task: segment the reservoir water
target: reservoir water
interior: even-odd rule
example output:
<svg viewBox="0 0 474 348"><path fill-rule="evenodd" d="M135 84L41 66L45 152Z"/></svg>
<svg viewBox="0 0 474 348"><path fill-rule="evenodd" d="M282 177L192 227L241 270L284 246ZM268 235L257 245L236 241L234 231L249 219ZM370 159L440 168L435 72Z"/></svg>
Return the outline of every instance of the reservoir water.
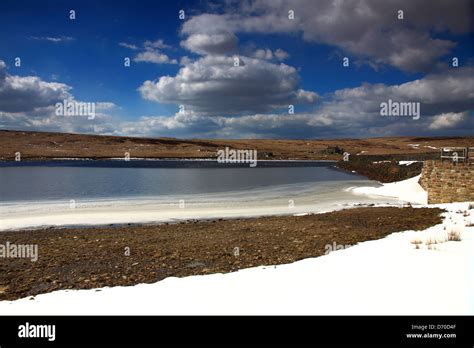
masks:
<svg viewBox="0 0 474 348"><path fill-rule="evenodd" d="M0 162L0 230L6 230L52 226L77 226L111 224L171 222L192 219L232 218L271 215L293 215L335 210L362 204L399 204L396 198L359 196L353 193L351 188L363 186L378 186L379 184L364 177L337 169L333 162L259 161L256 168L241 164L219 164L214 161L70 161L56 162Z"/></svg>
<svg viewBox="0 0 474 348"><path fill-rule="evenodd" d="M217 164L209 161L100 161L64 161L59 163L32 162L0 164L0 202L39 201L81 199L154 198L177 196L235 192L257 190L297 184L307 184L308 188L326 183L353 180L364 180L364 177L335 169L333 162L278 162L274 163L262 162L254 168L242 164L236 165Z"/></svg>

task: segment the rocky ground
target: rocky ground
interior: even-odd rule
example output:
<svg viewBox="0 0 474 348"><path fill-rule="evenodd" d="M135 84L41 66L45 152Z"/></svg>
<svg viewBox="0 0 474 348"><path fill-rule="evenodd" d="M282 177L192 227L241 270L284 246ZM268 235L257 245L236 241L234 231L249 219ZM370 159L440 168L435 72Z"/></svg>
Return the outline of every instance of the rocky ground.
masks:
<svg viewBox="0 0 474 348"><path fill-rule="evenodd" d="M356 172L370 179L385 183L400 181L419 175L421 173L423 166L423 160L436 159L439 157L438 153L425 153L427 154L407 155L376 155L356 156L347 161L338 161L337 166L341 169ZM416 160L420 162L410 163L412 164L399 164L399 161L406 161L408 160Z"/></svg>
<svg viewBox="0 0 474 348"><path fill-rule="evenodd" d="M190 221L176 224L60 229L48 229L28 231L2 232L0 236L0 244L38 244L39 257L36 262L26 259L0 258L0 300L11 300L62 289L82 289L155 282L171 276L181 277L192 275L236 271L240 269L262 265L273 265L289 263L305 258L321 256L328 250L328 246L352 245L364 241L382 238L393 232L408 230L422 230L441 222L440 209L418 208L364 207L316 215L206 221Z"/></svg>

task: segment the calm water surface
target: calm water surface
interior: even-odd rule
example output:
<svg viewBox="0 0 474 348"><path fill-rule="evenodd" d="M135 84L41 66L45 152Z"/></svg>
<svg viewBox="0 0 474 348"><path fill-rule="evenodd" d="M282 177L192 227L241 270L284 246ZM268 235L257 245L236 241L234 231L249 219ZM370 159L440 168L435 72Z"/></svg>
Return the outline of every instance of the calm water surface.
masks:
<svg viewBox="0 0 474 348"><path fill-rule="evenodd" d="M269 189L277 187L290 187L295 184L304 184L313 187L330 183L343 181L366 180L366 178L336 169L332 162L278 162L268 163L259 161L257 168L251 168L246 165L218 165L214 162L196 161L132 161L128 162L110 161L65 161L61 162L0 163L0 202L39 201L71 199L101 199L134 198L208 194Z"/></svg>

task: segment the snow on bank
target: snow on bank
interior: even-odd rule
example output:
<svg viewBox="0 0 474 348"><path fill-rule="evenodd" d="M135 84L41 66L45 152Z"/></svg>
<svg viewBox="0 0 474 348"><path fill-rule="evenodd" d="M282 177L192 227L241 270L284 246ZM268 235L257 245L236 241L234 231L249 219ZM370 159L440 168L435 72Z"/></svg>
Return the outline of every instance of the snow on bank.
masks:
<svg viewBox="0 0 474 348"><path fill-rule="evenodd" d="M409 161L398 161L399 166L400 165L403 165L408 166L414 163L417 163L422 162L424 161L411 160ZM374 164L386 163L390 163L393 161L389 160L385 160L381 161L377 161L371 162Z"/></svg>
<svg viewBox="0 0 474 348"><path fill-rule="evenodd" d="M408 166L413 164L414 163L420 163L424 161L419 161L413 160L411 161L399 161L398 163L399 165L403 165Z"/></svg>
<svg viewBox="0 0 474 348"><path fill-rule="evenodd" d="M336 251L321 257L307 259L286 265L257 267L226 274L216 274L179 278L171 277L153 284L85 290L64 290L13 301L0 301L0 313L7 315L89 315L228 314L373 315L474 315L474 209L470 209L469 202L435 205L446 210L443 223L421 231L407 231L392 234L382 239L359 243L346 249ZM408 198L408 193L415 192L414 196L420 195L416 177L401 182L390 184L377 188L360 188L362 195L368 191Z"/></svg>
<svg viewBox="0 0 474 348"><path fill-rule="evenodd" d="M428 196L426 191L420 186L418 182L421 176L421 175L398 182L384 184L379 187L363 187L351 188L352 192L360 195L377 196L396 197L404 201L419 204L427 204Z"/></svg>
<svg viewBox="0 0 474 348"><path fill-rule="evenodd" d="M178 278L171 277L153 284L143 284L130 287L116 287L97 290L65 290L37 296L32 300L27 298L11 302L5 301L0 302L0 313L15 315L56 315L107 314L111 315L154 314L246 314L383 315L455 315L474 314L473 234L474 228L465 225L474 223L474 209L468 210L468 203L442 205L448 210L444 223L421 231L409 231L392 234L383 239L365 242L321 257L308 259L285 265L256 267L232 273ZM436 236L446 235L455 226L460 231L461 241L440 241L428 248L429 242ZM423 244L418 248L414 240L422 240Z"/></svg>

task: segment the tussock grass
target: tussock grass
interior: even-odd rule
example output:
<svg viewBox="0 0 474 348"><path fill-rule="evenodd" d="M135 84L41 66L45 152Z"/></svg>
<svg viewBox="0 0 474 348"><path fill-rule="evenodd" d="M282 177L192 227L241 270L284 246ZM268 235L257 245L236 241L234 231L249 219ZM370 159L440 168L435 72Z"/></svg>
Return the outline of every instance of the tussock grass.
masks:
<svg viewBox="0 0 474 348"><path fill-rule="evenodd" d="M455 230L450 230L452 231L448 232L448 241L461 241L461 233L459 231Z"/></svg>

